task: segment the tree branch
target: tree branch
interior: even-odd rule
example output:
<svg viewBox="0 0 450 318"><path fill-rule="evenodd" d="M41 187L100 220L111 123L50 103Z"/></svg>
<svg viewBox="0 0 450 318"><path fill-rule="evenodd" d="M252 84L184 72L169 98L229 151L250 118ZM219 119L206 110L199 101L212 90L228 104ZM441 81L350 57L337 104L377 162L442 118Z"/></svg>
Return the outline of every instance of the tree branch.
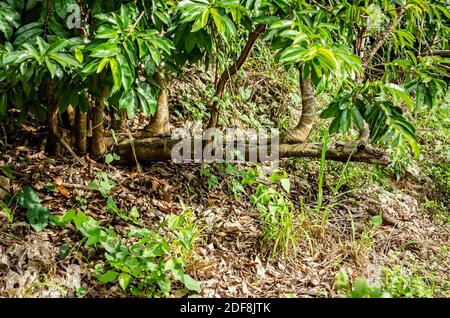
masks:
<svg viewBox="0 0 450 318"><path fill-rule="evenodd" d="M236 62L223 72L216 86L216 99L213 103L211 111L211 117L208 126L210 128L216 128L218 124L219 116L219 100L223 98L225 87L230 78L237 73L247 59L253 48L255 43L258 38L266 29L266 25L261 24L256 27L255 31L250 33L246 44Z"/></svg>
<svg viewBox="0 0 450 318"><path fill-rule="evenodd" d="M153 161L167 161L172 159L172 148L182 140L173 140L169 137L163 138L153 138L135 139L133 144L126 140L117 145L114 150L122 159L117 164L126 165L132 165L135 160L134 155L142 163ZM344 162L351 161L382 165L388 165L390 161L389 155L382 151L356 143L345 143L337 142L328 145L326 153L326 159L335 161ZM303 157L320 159L322 152L323 144L319 143L301 143L297 144L281 144L279 148L279 158ZM246 154L244 155L248 159L250 150L270 154L271 151L270 147L264 146L256 147L245 143ZM185 142L194 146L194 139L188 140ZM222 149L225 153L226 149ZM133 152L133 145L135 151Z"/></svg>
<svg viewBox="0 0 450 318"><path fill-rule="evenodd" d="M401 21L403 16L405 12L404 8L398 8L397 13L398 11L398 15L395 20L394 22L393 20L387 28L375 42L370 49L366 55L366 57L363 62L363 66L365 70L368 66L369 66L376 54L390 37L391 37L397 27Z"/></svg>

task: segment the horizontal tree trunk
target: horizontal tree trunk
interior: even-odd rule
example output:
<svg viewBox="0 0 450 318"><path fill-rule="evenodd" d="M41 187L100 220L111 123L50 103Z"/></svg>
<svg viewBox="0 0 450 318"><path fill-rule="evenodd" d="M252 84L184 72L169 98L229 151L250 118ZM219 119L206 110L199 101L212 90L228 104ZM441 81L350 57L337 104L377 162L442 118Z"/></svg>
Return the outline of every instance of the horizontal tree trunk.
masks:
<svg viewBox="0 0 450 318"><path fill-rule="evenodd" d="M450 50L436 50L432 51L428 51L420 53L420 56L435 56L446 57L450 57Z"/></svg>
<svg viewBox="0 0 450 318"><path fill-rule="evenodd" d="M326 153L326 159L343 162L351 161L382 165L388 165L390 161L389 154L357 143L346 143L336 142L328 145ZM139 162L158 161L167 161L172 159L172 150L175 145L179 144L180 140L173 140L169 137L163 138L146 138L134 140L134 145L136 156ZM298 157L317 158L321 158L323 143L301 143L299 144L280 144L279 149L279 158L285 158ZM115 147L114 152L118 154L122 159L117 164L126 165L134 165L134 160L133 155L132 146L128 140L124 140ZM270 153L270 149L260 146L255 150L263 152L266 151ZM246 144L246 158L248 158L249 147L256 147ZM194 139L186 142L194 145ZM221 149L224 153L226 149Z"/></svg>

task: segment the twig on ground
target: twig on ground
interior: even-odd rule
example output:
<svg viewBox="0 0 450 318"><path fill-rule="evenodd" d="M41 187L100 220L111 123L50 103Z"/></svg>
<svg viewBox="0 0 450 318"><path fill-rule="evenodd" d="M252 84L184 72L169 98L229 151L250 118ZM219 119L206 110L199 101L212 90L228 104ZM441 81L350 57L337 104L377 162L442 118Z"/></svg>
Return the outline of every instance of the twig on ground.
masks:
<svg viewBox="0 0 450 318"><path fill-rule="evenodd" d="M126 132L127 131L130 142L131 147L133 156L136 166L137 169L139 173L142 173L142 168L140 164L139 163L137 156L135 147L133 135L132 137L130 130L127 128Z"/></svg>
<svg viewBox="0 0 450 318"><path fill-rule="evenodd" d="M64 139L60 139L61 144L66 148L69 152L83 167L84 169L87 165L86 162L85 162L74 152L70 146Z"/></svg>

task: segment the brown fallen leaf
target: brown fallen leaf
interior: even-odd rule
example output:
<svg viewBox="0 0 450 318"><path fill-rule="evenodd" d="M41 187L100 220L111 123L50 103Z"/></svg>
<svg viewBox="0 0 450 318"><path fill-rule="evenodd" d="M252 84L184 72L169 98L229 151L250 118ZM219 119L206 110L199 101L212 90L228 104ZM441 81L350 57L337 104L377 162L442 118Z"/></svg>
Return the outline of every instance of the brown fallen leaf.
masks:
<svg viewBox="0 0 450 318"><path fill-rule="evenodd" d="M58 186L61 186L63 182L62 178L60 177L56 177L54 180L54 184Z"/></svg>
<svg viewBox="0 0 450 318"><path fill-rule="evenodd" d="M62 196L63 195L65 197L69 197L70 195L70 193L68 189L61 185L57 185L56 187Z"/></svg>

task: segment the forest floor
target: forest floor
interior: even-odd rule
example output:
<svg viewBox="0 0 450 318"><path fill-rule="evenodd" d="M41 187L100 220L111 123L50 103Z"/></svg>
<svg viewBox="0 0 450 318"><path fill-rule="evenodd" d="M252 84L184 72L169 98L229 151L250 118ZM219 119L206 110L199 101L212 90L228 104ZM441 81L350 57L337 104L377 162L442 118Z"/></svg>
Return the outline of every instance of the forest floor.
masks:
<svg viewBox="0 0 450 318"><path fill-rule="evenodd" d="M122 211L139 210L139 220L147 228L154 228L170 214L178 214L190 211L199 234L189 255L186 271L201 284L200 297L343 297L347 293L336 289L346 273L350 282L363 277L372 286L377 286L394 297L450 297L450 147L448 143L450 132L448 104L435 113L424 111L414 118L423 152L419 159L409 159L407 172L398 180L382 168L361 164L345 164L305 159L292 159L281 162L280 166L289 176L289 192L287 196L292 205L294 229L290 236L296 241L286 252L272 257L273 242L264 238L264 231L257 208L250 201L260 183L271 188L270 175L263 165L242 164L226 165L155 163L145 166L142 175L134 167L124 168L94 162L86 158L77 161L69 153L50 159L23 140L38 128L24 126L17 145L11 145L0 157L0 167L10 183L9 192L15 195L26 184L39 193L42 204L53 215L62 215L71 209L83 207L86 214L121 233L130 227L130 223L109 211L104 196L88 186L102 171L116 184L109 193ZM0 212L0 297L120 297L125 295L117 285L100 283L93 275L93 269L103 258L80 244L81 236L72 228L49 227L38 233L31 228L26 219L25 210L16 205L9 208L14 216L12 223ZM242 126L266 125L273 118L288 118L295 109L296 97L288 93L293 82L276 82L274 72L257 75L247 70L233 85L241 99L227 110L231 113L239 112ZM198 76L193 79L177 82L177 93L171 92L175 126L184 123L183 113L188 113L191 118L202 119L211 88ZM254 185L242 185L242 179L257 168L261 172ZM261 81L274 81L267 92L261 92L257 86ZM240 91L244 83L253 83L253 90ZM172 296L183 296L183 292L174 287ZM145 125L145 120L136 119L135 128ZM238 125L231 117L223 124ZM320 126L313 137L320 139ZM62 254L62 248L68 246L71 251ZM280 126L290 124L281 119Z"/></svg>

